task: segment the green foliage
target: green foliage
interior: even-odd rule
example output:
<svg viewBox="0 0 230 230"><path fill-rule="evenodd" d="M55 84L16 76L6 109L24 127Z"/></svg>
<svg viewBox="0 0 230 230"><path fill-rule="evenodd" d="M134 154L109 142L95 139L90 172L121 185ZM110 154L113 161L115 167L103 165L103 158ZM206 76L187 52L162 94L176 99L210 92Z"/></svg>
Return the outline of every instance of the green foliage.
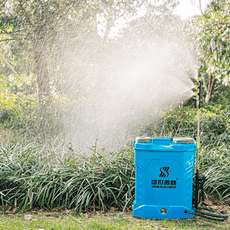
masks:
<svg viewBox="0 0 230 230"><path fill-rule="evenodd" d="M229 23L230 5L229 1L222 0L217 3L213 2L213 3L209 5L207 12L200 18L196 21L198 35L197 39L199 43L200 51L200 58L203 62L201 64L201 72L207 72L211 75L215 76L219 80L223 81L223 84L227 85L229 80L230 74L229 50L230 44L230 32Z"/></svg>
<svg viewBox="0 0 230 230"><path fill-rule="evenodd" d="M2 93L6 92L13 96L17 97L17 95L23 95L28 96L26 95L31 95L35 94L37 90L36 87L36 82L34 78L34 74L32 73L27 74L29 75L23 75L25 74L20 75L20 78L12 74L10 74L6 77L4 74L0 75L0 92Z"/></svg>
<svg viewBox="0 0 230 230"><path fill-rule="evenodd" d="M0 152L1 161L0 166L0 185L1 189L0 198L0 202L3 212L10 208L16 207L17 212L37 208L41 208L51 210L55 208L66 209L73 209L77 212L88 212L100 210L108 211L112 207L119 211L131 210L134 198L135 182L134 154L131 150L125 149L117 153L111 153L107 155L96 152L96 146L88 156L74 154L72 148L66 149L62 152L55 145L55 150L51 148L51 144L34 147L33 142L26 146L18 142L12 145L1 145ZM229 170L230 166L229 155L229 149L224 146L210 149L204 145L199 158L200 171L206 176L205 189L206 193L219 197L221 201L225 200L229 201L230 191L229 186Z"/></svg>
<svg viewBox="0 0 230 230"><path fill-rule="evenodd" d="M201 137L201 142L204 146L208 145L209 146L218 146L224 144L229 145L230 137L230 107L227 99L226 102L222 101L223 104L216 104L212 103L208 104L203 104L200 111L201 123L200 131L201 129L200 139ZM176 136L188 136L192 137L196 139L197 131L197 119L198 121L197 109L188 106L186 107L181 106L176 108L169 111L165 118L165 133L169 136L175 137Z"/></svg>
<svg viewBox="0 0 230 230"><path fill-rule="evenodd" d="M200 127L200 141L201 143L199 157L199 167L201 171L206 178L206 181L204 185L206 193L206 197L211 194L221 200L225 200L229 201L230 192L229 185L229 176L230 165L229 158L230 154L229 150L230 144L230 104L227 95L228 86L223 94L214 95L214 101L207 104L202 104L200 111L200 116L201 120ZM196 139L197 135L197 124L198 120L197 113L199 111L191 106L181 106L170 110L165 117L165 132L167 136L175 137L176 136L188 136Z"/></svg>
<svg viewBox="0 0 230 230"><path fill-rule="evenodd" d="M230 6L230 2L227 0L222 0L218 1L213 1L209 4L205 14L196 18L193 25L193 30L195 31L196 37L197 50L199 59L200 67L199 71L204 81L204 88L207 94L205 102L208 102L215 89L214 87L222 84L226 86L229 85L230 79L230 47L230 29L229 24Z"/></svg>
<svg viewBox="0 0 230 230"><path fill-rule="evenodd" d="M201 48L200 57L203 62L201 65L201 72L207 72L223 82L223 84L227 85L229 80L230 74L230 64L229 60L230 54L230 29L229 25L230 5L229 1L221 0L222 1L214 2L209 5L207 12L197 21L197 31L199 31L197 39Z"/></svg>
<svg viewBox="0 0 230 230"><path fill-rule="evenodd" d="M0 199L5 210L10 207L15 206L18 211L22 209L44 208L51 209L59 207L59 208L68 209L72 208L79 212L102 210L108 210L112 207L122 210L130 210L132 206L132 202L134 198L135 178L134 155L133 151L126 149L120 152L107 154L97 152L97 141L95 147L89 155L75 154L72 148L60 148L54 144L44 144L44 141L38 148L37 144L27 141L28 145L19 142L11 144L2 144L0 151L1 162L0 165L0 186L1 188ZM229 169L230 165L229 160L230 126L230 110L228 101L221 100L219 104L210 103L202 106L201 111L201 150L199 162L201 170L207 179L205 183L206 193L218 195L222 199L229 199L230 191L228 187L229 181ZM48 121L42 118L42 114L37 110L38 102L31 98L26 97L20 101L17 97L14 109L4 110L10 113L17 112L10 120L5 119L5 125L10 124L17 130L27 132L28 136L37 136L42 134L40 129L44 129L44 134L50 131L47 127L56 127L56 116L52 117L53 111L50 114ZM181 106L170 110L167 114L164 121L164 130L165 136L188 136L196 138L197 130L197 109L188 106L186 107ZM63 143L59 140L61 147L66 141L65 139Z"/></svg>
<svg viewBox="0 0 230 230"><path fill-rule="evenodd" d="M50 138L54 135L60 131L61 126L60 119L61 114L56 104L52 103L44 107L40 107L36 95L31 95L17 94L19 95L14 95L13 99L8 97L8 101L1 100L0 120L1 128L7 129L8 128L13 129L15 133L19 134L23 134L23 136L19 135L18 138L27 139L29 143L32 139L36 139L39 142L43 140L45 136ZM4 102L8 102L4 104Z"/></svg>
<svg viewBox="0 0 230 230"><path fill-rule="evenodd" d="M17 207L18 211L22 209L30 209L36 207L46 208L51 209L57 207L66 209L73 208L78 211L99 210L107 210L112 206L124 211L131 208L134 197L134 185L135 181L134 170L134 158L133 153L128 150L124 150L116 154L112 153L107 156L97 153L95 150L92 155L86 156L73 155L71 151L64 153L65 157L61 159L57 151L52 151L45 152L40 148L35 148L30 145L23 147L18 143L11 146L1 146L0 155L1 157L0 170L1 203L5 210L12 205Z"/></svg>
<svg viewBox="0 0 230 230"><path fill-rule="evenodd" d="M217 195L217 197L219 197L221 201L226 200L229 202L230 198L230 190L229 186L230 180L230 170L229 172L230 166L230 161L229 159L230 153L229 149L224 146L219 147L213 148L208 150L204 148L203 149L200 154L200 158L199 160L200 164L200 168L202 172L206 178L205 186L204 186L207 193L210 194Z"/></svg>
<svg viewBox="0 0 230 230"><path fill-rule="evenodd" d="M22 133L29 138L34 138L40 136L41 140L45 136L51 136L60 129L60 125L61 113L60 106L64 106L65 102L65 97L56 95L56 98L51 98L49 104L43 106L39 105L37 95L36 82L34 78L34 74L30 73L29 75L21 75L20 78L12 74L7 77L3 75L0 75L0 123L3 128L9 128L13 129L18 133Z"/></svg>

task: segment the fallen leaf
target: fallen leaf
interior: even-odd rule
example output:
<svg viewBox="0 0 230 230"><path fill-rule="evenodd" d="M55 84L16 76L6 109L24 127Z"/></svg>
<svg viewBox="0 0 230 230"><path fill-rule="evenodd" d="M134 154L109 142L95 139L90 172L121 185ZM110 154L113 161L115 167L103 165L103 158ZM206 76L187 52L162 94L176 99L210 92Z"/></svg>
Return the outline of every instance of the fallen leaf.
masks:
<svg viewBox="0 0 230 230"><path fill-rule="evenodd" d="M31 220L32 219L32 215L26 215L24 216L25 220Z"/></svg>

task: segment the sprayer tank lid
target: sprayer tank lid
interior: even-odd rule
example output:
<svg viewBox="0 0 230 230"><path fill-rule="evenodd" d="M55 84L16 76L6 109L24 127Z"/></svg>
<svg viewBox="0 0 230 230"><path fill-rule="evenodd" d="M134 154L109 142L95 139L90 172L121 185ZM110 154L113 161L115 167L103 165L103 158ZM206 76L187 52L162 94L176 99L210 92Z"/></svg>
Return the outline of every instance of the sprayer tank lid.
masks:
<svg viewBox="0 0 230 230"><path fill-rule="evenodd" d="M173 143L177 143L188 144L195 143L195 140L193 138L187 137L176 137L178 138L173 138Z"/></svg>
<svg viewBox="0 0 230 230"><path fill-rule="evenodd" d="M136 142L143 142L148 143L151 139L151 137L136 137Z"/></svg>

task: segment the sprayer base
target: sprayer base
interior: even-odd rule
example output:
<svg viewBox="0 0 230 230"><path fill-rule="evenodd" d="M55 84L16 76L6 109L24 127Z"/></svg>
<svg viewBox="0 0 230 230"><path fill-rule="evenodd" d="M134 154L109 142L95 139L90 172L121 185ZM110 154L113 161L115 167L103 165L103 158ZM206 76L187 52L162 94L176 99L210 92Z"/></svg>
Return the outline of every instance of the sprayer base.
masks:
<svg viewBox="0 0 230 230"><path fill-rule="evenodd" d="M145 218L156 219L181 219L190 218L194 217L194 215L187 213L185 213L185 210L187 210L191 212L195 212L190 208L182 206L168 206L164 205L159 206L147 205L142 205L138 207L134 207L132 214L135 217Z"/></svg>

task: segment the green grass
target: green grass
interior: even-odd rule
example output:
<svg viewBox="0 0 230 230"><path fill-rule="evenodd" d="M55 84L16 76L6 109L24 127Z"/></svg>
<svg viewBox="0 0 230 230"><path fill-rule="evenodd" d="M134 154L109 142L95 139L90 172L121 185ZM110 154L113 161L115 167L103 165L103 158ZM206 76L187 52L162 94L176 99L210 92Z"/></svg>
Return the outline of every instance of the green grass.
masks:
<svg viewBox="0 0 230 230"><path fill-rule="evenodd" d="M52 215L48 217L48 214L44 215L31 215L32 219L28 220L27 221L23 215L19 216L0 216L0 229L20 229L24 230L29 229L43 229L47 230L66 229L85 229L83 230L92 229L104 230L127 229L134 229L138 230L145 229L229 229L227 224L225 223L220 224L212 222L208 222L201 220L197 219L177 220L161 220L141 219L132 217L130 213L129 214L125 213L109 213L105 215L101 214L89 217L83 214L79 216L58 214Z"/></svg>
<svg viewBox="0 0 230 230"><path fill-rule="evenodd" d="M120 211L132 210L132 203L134 199L135 180L134 154L133 150L125 149L119 152L107 154L99 153L95 149L87 156L78 155L70 149L62 150L55 148L46 145L40 146L36 146L32 143L28 145L21 144L17 142L13 144L0 145L0 209L2 213L16 208L16 212L23 210L30 210L36 208L43 208L49 210L56 208L65 209L74 209L76 212L107 211L112 207ZM229 202L230 194L229 184L230 170L229 150L223 146L210 150L202 149L200 156L200 168L207 180L204 185L207 196L210 194L221 201Z"/></svg>

